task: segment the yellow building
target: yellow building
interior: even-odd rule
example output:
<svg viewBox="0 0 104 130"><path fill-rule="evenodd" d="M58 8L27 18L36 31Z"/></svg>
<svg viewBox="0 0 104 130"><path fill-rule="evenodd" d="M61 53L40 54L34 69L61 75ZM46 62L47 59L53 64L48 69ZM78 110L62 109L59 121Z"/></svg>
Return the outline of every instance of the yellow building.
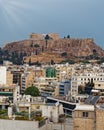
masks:
<svg viewBox="0 0 104 130"><path fill-rule="evenodd" d="M34 71L35 74L33 75L36 77L45 77L45 72L46 74L45 69L40 68L36 68Z"/></svg>
<svg viewBox="0 0 104 130"><path fill-rule="evenodd" d="M6 84L11 85L9 84L13 84L13 73L12 75L11 71L7 71L6 76Z"/></svg>
<svg viewBox="0 0 104 130"><path fill-rule="evenodd" d="M104 106L103 104L101 105L95 105L97 106L91 105L80 105L75 108L74 113L73 120L74 118L74 130L104 130Z"/></svg>
<svg viewBox="0 0 104 130"><path fill-rule="evenodd" d="M56 71L56 75L57 79L61 80L66 78L69 77L69 70L67 66L62 65L58 65L55 67Z"/></svg>
<svg viewBox="0 0 104 130"><path fill-rule="evenodd" d="M21 99L23 100L18 101L17 105L18 103L18 110L21 111L29 111L30 108L30 111L34 111L34 112L42 110L42 106L46 104L45 103L44 100L40 97L32 97L29 95L24 95Z"/></svg>
<svg viewBox="0 0 104 130"><path fill-rule="evenodd" d="M104 105L100 106L95 108L96 114L96 130L104 130Z"/></svg>
<svg viewBox="0 0 104 130"><path fill-rule="evenodd" d="M32 69L31 71L27 71L22 74L22 80L21 91L23 94L23 92L27 87L31 86L34 82L34 71Z"/></svg>
<svg viewBox="0 0 104 130"><path fill-rule="evenodd" d="M79 105L75 108L74 113L74 130L94 130L94 118L95 120L94 111L94 106L92 105Z"/></svg>

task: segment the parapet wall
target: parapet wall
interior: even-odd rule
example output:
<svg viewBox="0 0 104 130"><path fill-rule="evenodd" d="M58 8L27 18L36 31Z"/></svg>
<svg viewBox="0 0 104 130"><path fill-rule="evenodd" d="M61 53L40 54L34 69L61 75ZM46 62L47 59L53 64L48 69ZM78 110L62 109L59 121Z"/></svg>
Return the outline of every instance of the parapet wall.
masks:
<svg viewBox="0 0 104 130"><path fill-rule="evenodd" d="M46 35L49 35L50 38L54 40L58 40L59 39L59 35L56 33L43 34L31 33L30 35L30 39L39 40L44 40Z"/></svg>
<svg viewBox="0 0 104 130"><path fill-rule="evenodd" d="M26 121L12 120L1 120L0 118L0 130L46 130L46 126L44 125L43 127L39 128L38 127L38 122L32 121Z"/></svg>

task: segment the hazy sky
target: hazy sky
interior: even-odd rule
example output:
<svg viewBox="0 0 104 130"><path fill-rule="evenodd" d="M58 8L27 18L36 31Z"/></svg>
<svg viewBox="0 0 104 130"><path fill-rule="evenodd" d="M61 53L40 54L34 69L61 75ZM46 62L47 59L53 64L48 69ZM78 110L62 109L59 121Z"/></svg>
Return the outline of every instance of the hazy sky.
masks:
<svg viewBox="0 0 104 130"><path fill-rule="evenodd" d="M13 41L24 39L28 38L30 33L32 32L37 33L47 33L54 32L59 33L60 37L63 37L68 35L68 34L73 38L94 38L94 41L100 46L104 49L104 0L0 0L0 44L1 46L8 42Z"/></svg>

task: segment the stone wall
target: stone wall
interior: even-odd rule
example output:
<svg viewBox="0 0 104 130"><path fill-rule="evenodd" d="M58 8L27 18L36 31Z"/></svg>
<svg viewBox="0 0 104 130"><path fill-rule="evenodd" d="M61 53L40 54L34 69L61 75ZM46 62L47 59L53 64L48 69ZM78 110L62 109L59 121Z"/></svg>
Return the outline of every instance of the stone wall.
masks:
<svg viewBox="0 0 104 130"><path fill-rule="evenodd" d="M92 111L91 113L89 110L88 115L88 117L83 117L82 114L84 110L82 111L83 110L79 111L75 111L74 114L74 130L94 130L94 112Z"/></svg>
<svg viewBox="0 0 104 130"><path fill-rule="evenodd" d="M104 130L104 109L96 109L96 130Z"/></svg>
<svg viewBox="0 0 104 130"><path fill-rule="evenodd" d="M1 120L0 118L0 130L46 130L46 126L44 126L40 128L38 128L38 123L34 121L25 121L11 120Z"/></svg>
<svg viewBox="0 0 104 130"><path fill-rule="evenodd" d="M47 44L46 46L46 41L44 40L35 40L27 39L29 40L20 41L7 44L3 49L4 50L8 50L10 52L14 52L14 51L19 53L23 52L22 53L26 52L28 54L26 55L36 54L36 49L38 53L38 54L44 52L57 53L67 52L70 56L70 54L77 56L85 56L93 54L93 50L95 49L101 57L101 55L104 55L104 53L102 49L94 43L93 39L63 39L51 40L53 39L47 40ZM39 46L38 48L34 47L35 44L38 44Z"/></svg>

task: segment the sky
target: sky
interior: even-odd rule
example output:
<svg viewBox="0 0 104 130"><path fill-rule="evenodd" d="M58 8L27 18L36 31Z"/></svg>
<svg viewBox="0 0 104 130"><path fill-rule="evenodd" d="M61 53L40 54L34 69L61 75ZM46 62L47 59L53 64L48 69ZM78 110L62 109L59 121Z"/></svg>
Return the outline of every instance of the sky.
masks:
<svg viewBox="0 0 104 130"><path fill-rule="evenodd" d="M0 0L0 46L2 47L7 43L9 42L21 40L28 39L30 34L33 33L41 33L45 34L54 32L59 34L61 38L62 37L69 35L73 38L93 38L96 44L100 46L100 47L104 49L104 0Z"/></svg>

